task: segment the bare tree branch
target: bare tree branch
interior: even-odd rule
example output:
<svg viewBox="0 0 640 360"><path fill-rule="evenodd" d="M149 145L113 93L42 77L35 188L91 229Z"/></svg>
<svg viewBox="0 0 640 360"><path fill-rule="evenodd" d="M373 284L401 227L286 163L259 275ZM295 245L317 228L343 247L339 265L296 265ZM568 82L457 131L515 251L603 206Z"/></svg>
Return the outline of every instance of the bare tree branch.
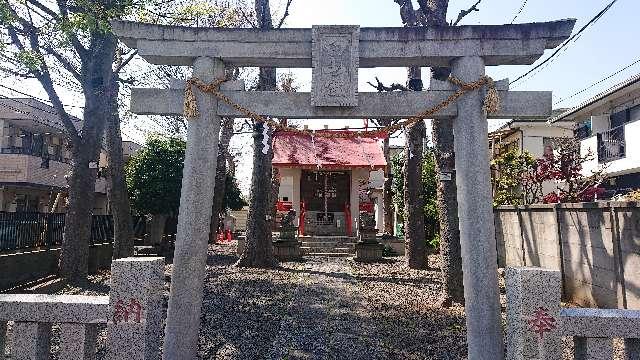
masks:
<svg viewBox="0 0 640 360"><path fill-rule="evenodd" d="M117 65L114 71L114 73L118 73L129 63L133 60L138 53L138 50L136 49L134 50L128 54L127 58L123 60L118 64Z"/></svg>
<svg viewBox="0 0 640 360"><path fill-rule="evenodd" d="M52 10L48 7L42 4L40 1L36 0L26 0L27 3L29 3L35 7L42 11L56 20L60 18L59 14Z"/></svg>
<svg viewBox="0 0 640 360"><path fill-rule="evenodd" d="M47 66L46 62L42 61L39 70L31 70L35 77L39 80L47 94L64 126L68 136L75 145L80 141L79 136L74 124L64 107L55 88ZM22 29L27 32L30 47L32 51L42 57L37 30L33 25L27 23L27 29ZM26 47L16 32L16 28L10 25L7 29L13 44L20 50L25 51ZM26 22L24 19L20 18L22 22ZM12 12L14 10L9 7Z"/></svg>
<svg viewBox="0 0 640 360"><path fill-rule="evenodd" d="M282 28L284 22L289 15L289 10L290 6L293 1L294 0L287 0L287 2L284 13L283 13L282 17L279 22L277 27L275 28Z"/></svg>
<svg viewBox="0 0 640 360"><path fill-rule="evenodd" d="M389 86L385 86L378 78L379 77L375 77L377 83L375 86L372 82L367 82L369 85L377 89L377 91L382 92L390 92L398 90L401 91L413 91L411 90L405 86L397 83L394 83Z"/></svg>
<svg viewBox="0 0 640 360"><path fill-rule="evenodd" d="M66 58L51 47L51 46L47 46L43 48L46 53L51 55L55 57L59 61L66 71L70 73L76 80L82 83L82 76L79 70L72 64L70 60Z"/></svg>
<svg viewBox="0 0 640 360"><path fill-rule="evenodd" d="M238 10L240 14L246 22L248 24L253 28L258 28L258 25L254 22L253 18L255 17L251 16L250 16L245 12L243 7L239 5Z"/></svg>
<svg viewBox="0 0 640 360"><path fill-rule="evenodd" d="M482 0L478 0L475 4L470 7L469 9L460 11L460 12L457 19L452 25L453 26L457 26L462 19L471 13L475 11L479 11L480 10L476 7L481 3Z"/></svg>

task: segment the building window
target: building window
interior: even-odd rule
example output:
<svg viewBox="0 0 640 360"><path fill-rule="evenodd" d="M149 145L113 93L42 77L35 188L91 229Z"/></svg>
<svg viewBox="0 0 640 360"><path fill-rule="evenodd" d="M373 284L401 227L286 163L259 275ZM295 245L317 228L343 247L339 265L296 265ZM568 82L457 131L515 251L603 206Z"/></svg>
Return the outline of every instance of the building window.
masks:
<svg viewBox="0 0 640 360"><path fill-rule="evenodd" d="M613 114L610 117L610 127L611 129L624 125L627 121L628 123L628 110L624 110Z"/></svg>
<svg viewBox="0 0 640 360"><path fill-rule="evenodd" d="M592 128L591 119L589 118L590 119L586 120L579 125L578 126L574 131L574 137L578 140L582 140L587 138L591 136L592 134Z"/></svg>
<svg viewBox="0 0 640 360"><path fill-rule="evenodd" d="M640 105L636 105L636 106L630 108L628 112L629 112L629 117L628 121L630 122L638 120L640 120Z"/></svg>

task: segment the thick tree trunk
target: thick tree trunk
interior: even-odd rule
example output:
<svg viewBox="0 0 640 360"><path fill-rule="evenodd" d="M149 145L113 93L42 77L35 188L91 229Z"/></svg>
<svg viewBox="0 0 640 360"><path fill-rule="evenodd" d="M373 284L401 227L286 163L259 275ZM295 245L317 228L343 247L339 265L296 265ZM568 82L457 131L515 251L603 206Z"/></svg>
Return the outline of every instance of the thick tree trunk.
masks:
<svg viewBox="0 0 640 360"><path fill-rule="evenodd" d="M440 244L441 266L443 281L443 306L450 306L453 302L464 303L464 293L461 254L461 247L459 238L457 193L455 167L455 154L453 150L453 122L448 119L445 120L433 120L432 137L435 148L434 154L436 162L436 172L447 176L450 180L438 180L437 203L440 226Z"/></svg>
<svg viewBox="0 0 640 360"><path fill-rule="evenodd" d="M272 235L270 226L271 222L270 210L268 206L270 202L271 175L272 171L271 164L273 153L271 148L272 140L271 131L266 131L268 137L266 147L263 142L265 134L265 125L257 122L254 126L254 147L252 180L245 246L237 265L243 267L249 267L268 268L277 267L278 263L273 254Z"/></svg>
<svg viewBox="0 0 640 360"><path fill-rule="evenodd" d="M132 216L124 173L124 162L120 124L120 119L118 111L117 96L110 99L112 102L111 107L111 111L108 117L105 132L106 153L108 166L107 173L108 171L109 189L108 194L114 228L113 259L123 258L133 256L134 252ZM118 86L117 81L113 81L114 88L113 93L118 94Z"/></svg>
<svg viewBox="0 0 640 360"><path fill-rule="evenodd" d="M80 285L86 282L88 273L89 242L91 235L91 218L94 204L96 171L89 168L89 163L93 160L90 152L82 150L96 146L89 144L83 144L82 146L74 150L72 170L69 180L69 186L68 205L65 217L65 224L59 266L59 275L71 283Z"/></svg>
<svg viewBox="0 0 640 360"><path fill-rule="evenodd" d="M214 243L216 240L216 236L219 225L220 214L224 212L224 202L226 190L227 162L228 147L232 136L233 136L233 127L234 119L225 118L222 123L217 162L216 176L210 228L210 242Z"/></svg>
<svg viewBox="0 0 640 360"><path fill-rule="evenodd" d="M117 98L116 88L112 83L115 79L112 67L117 41L115 37L110 33L99 34L93 33L91 39L93 50L91 58L84 69L86 76L86 81L82 84L85 97L84 122L81 135L72 139L72 172L69 178L69 205L66 214L62 248L59 264L59 275L71 283L82 284L86 282L88 273L88 254L91 229L91 219L94 202L96 170L89 168L89 163L98 160L101 139L104 129L112 110L113 98Z"/></svg>
<svg viewBox="0 0 640 360"><path fill-rule="evenodd" d="M406 157L404 171L405 175L404 182L405 244L407 265L413 269L423 269L427 268L428 262L426 247L424 213L424 200L422 194L422 177L423 139L425 135L425 125L423 120L409 127L408 126L405 153Z"/></svg>

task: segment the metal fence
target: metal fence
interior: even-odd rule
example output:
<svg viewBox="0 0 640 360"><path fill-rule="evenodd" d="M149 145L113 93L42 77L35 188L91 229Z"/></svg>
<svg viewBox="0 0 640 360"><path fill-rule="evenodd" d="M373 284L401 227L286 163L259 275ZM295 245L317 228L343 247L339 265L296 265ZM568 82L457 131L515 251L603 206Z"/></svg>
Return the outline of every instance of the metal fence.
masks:
<svg viewBox="0 0 640 360"><path fill-rule="evenodd" d="M59 245L62 243L65 220L65 214L61 213L49 214L51 213L0 212L0 251L26 249ZM93 215L92 220L90 244L113 242L113 221L111 215Z"/></svg>
<svg viewBox="0 0 640 360"><path fill-rule="evenodd" d="M598 158L599 163L603 163L623 158L626 156L625 129L624 124L601 133L597 134Z"/></svg>

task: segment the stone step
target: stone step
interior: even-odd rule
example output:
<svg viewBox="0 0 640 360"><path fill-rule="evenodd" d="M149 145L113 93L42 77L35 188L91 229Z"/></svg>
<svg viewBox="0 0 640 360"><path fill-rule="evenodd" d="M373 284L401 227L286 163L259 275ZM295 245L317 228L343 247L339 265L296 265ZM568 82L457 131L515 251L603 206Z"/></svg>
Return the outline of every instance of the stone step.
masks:
<svg viewBox="0 0 640 360"><path fill-rule="evenodd" d="M306 247L327 248L342 247L351 248L355 248L356 243L347 243L325 242L301 242L302 246Z"/></svg>
<svg viewBox="0 0 640 360"><path fill-rule="evenodd" d="M315 236L311 237L299 237L298 240L302 242L310 242L308 243L315 242L341 242L354 243L358 241L359 240L355 237L337 236Z"/></svg>
<svg viewBox="0 0 640 360"><path fill-rule="evenodd" d="M346 251L350 251L355 249L355 246L310 246L302 244L301 249L305 249L320 250L324 251L325 250L335 250Z"/></svg>
<svg viewBox="0 0 640 360"><path fill-rule="evenodd" d="M309 256L326 257L350 257L355 255L352 253L326 253L318 252L314 252L312 253L305 253L305 256Z"/></svg>
<svg viewBox="0 0 640 360"><path fill-rule="evenodd" d="M321 247L305 246L301 246L301 250L308 252L352 252L356 249L355 248L345 247Z"/></svg>

